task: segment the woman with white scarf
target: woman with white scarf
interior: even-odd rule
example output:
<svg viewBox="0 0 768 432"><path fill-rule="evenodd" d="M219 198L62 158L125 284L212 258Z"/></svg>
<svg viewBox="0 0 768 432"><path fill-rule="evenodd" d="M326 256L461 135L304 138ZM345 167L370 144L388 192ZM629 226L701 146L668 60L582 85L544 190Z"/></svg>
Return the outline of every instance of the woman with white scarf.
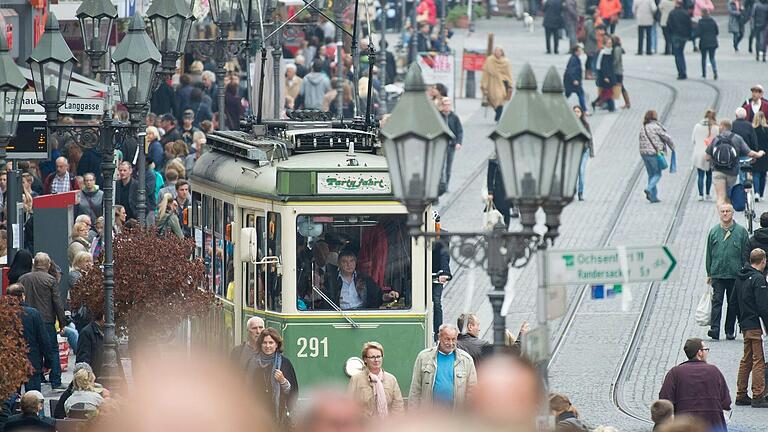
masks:
<svg viewBox="0 0 768 432"><path fill-rule="evenodd" d="M382 416L404 412L404 403L400 388L395 376L384 371L382 367L384 353L383 346L377 342L368 342L363 345L362 356L365 366L363 370L351 378L348 388L353 397L361 403L365 412L369 417Z"/></svg>

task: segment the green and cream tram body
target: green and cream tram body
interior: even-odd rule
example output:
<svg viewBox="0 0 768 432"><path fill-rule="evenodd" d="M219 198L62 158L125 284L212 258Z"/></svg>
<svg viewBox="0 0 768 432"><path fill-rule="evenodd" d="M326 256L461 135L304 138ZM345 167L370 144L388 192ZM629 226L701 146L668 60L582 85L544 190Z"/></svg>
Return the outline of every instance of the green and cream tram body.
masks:
<svg viewBox="0 0 768 432"><path fill-rule="evenodd" d="M253 316L263 317L267 326L279 329L284 339L284 354L291 359L303 388L327 381L346 382L351 357L358 357L365 341L379 341L385 348L385 368L397 376L404 393L410 385L413 361L418 352L431 343L431 254L427 243L409 238L406 227L407 209L393 197L385 157L380 154L376 135L358 124L358 128L331 122L272 122L255 134L241 131L216 132L207 138L211 150L200 157L191 176L193 186L192 227L197 253L206 261L206 287L217 295L224 307L218 308L214 319L204 325L210 341L224 350L246 339L246 321ZM343 248L352 248L357 256L357 273L369 276L383 293L394 289L400 294L398 301L347 308L326 296L325 285L330 284L334 259Z"/></svg>

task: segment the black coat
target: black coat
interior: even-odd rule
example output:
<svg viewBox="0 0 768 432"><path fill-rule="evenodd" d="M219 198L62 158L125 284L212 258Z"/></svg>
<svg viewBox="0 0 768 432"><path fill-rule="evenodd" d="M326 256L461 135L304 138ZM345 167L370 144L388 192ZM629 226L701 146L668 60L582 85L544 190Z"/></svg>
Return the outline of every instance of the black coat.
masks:
<svg viewBox="0 0 768 432"><path fill-rule="evenodd" d="M744 259L745 266L749 260L749 253L756 248L760 248L764 250L764 251L768 251L768 227L762 227L755 230L753 235L749 238L748 245L743 261Z"/></svg>
<svg viewBox="0 0 768 432"><path fill-rule="evenodd" d="M448 276L449 279L452 278L452 274L450 266L450 255L447 247L441 242L439 241L434 243L432 251L432 272L435 277L443 275Z"/></svg>
<svg viewBox="0 0 768 432"><path fill-rule="evenodd" d="M543 23L543 27L550 29L559 29L564 27L563 8L563 4L562 0L546 0L543 7L544 14Z"/></svg>
<svg viewBox="0 0 768 432"><path fill-rule="evenodd" d="M601 88L611 88L616 82L616 78L613 65L613 55L607 53L605 54L601 54L598 72L596 81L596 85Z"/></svg>
<svg viewBox="0 0 768 432"><path fill-rule="evenodd" d="M493 345L481 339L466 333L458 335L457 344L458 348L468 353L473 359L476 366L482 359L484 357L492 353Z"/></svg>
<svg viewBox="0 0 768 432"><path fill-rule="evenodd" d="M715 20L710 17L704 17L700 19L696 28L696 33L700 39L699 47L702 49L709 48L718 48L718 41L719 29Z"/></svg>
<svg viewBox="0 0 768 432"><path fill-rule="evenodd" d="M35 371L41 371L43 364L43 354L46 350L47 342L48 338L44 329L44 325L41 314L37 309L30 307L25 303L21 303L23 310L20 317L22 322L23 328L24 338L28 345L29 350L27 356Z"/></svg>
<svg viewBox="0 0 768 432"><path fill-rule="evenodd" d="M93 173L96 179L96 183L101 187L103 187L103 177L101 169L101 164L103 160L102 155L95 149L85 149L82 156L79 161L77 167L77 174L81 176L87 173Z"/></svg>
<svg viewBox="0 0 768 432"><path fill-rule="evenodd" d="M737 315L741 331L761 329L760 318L768 319L768 284L764 275L758 270L747 264L740 272L735 284L735 294L738 306ZM733 302L733 297L729 301Z"/></svg>
<svg viewBox="0 0 768 432"><path fill-rule="evenodd" d="M752 123L744 119L737 119L732 122L732 132L740 136L745 142L751 150L757 150L758 143L756 133Z"/></svg>
<svg viewBox="0 0 768 432"><path fill-rule="evenodd" d="M126 211L127 219L138 219L138 182L132 178L128 184L129 185L124 185L122 181L118 180L115 185L115 203L123 206Z"/></svg>
<svg viewBox="0 0 768 432"><path fill-rule="evenodd" d="M691 17L687 11L681 7L677 7L671 11L668 18L667 24L672 36L681 38L690 39L692 30L692 22Z"/></svg>
<svg viewBox="0 0 768 432"><path fill-rule="evenodd" d="M278 422L284 426L293 414L292 412L299 394L299 386L295 371L290 360L283 355L279 369L290 383L291 387L287 395L282 391L280 397L279 415ZM272 367L264 369L258 367L253 360L247 366L247 377L248 385L252 385L256 390L258 395L263 398L264 406L269 410L270 414L274 416L276 412L273 403L273 391L271 383L271 373Z"/></svg>
<svg viewBox="0 0 768 432"><path fill-rule="evenodd" d="M67 388L62 394L57 402L57 403L53 412L53 419L62 419L66 418L65 403L72 394L74 390L73 385L75 384L71 381Z"/></svg>
<svg viewBox="0 0 768 432"><path fill-rule="evenodd" d="M754 129L757 141L756 151L764 150L768 154L768 127L759 127ZM753 163L753 170L756 172L763 172L768 171L768 157L764 156L764 157L756 159Z"/></svg>
<svg viewBox="0 0 768 432"><path fill-rule="evenodd" d="M454 112L451 112L447 115L440 113L443 119L455 137L454 139L450 140L449 145L454 146L457 144L463 144L463 128L461 122L459 118Z"/></svg>
<svg viewBox="0 0 768 432"><path fill-rule="evenodd" d="M563 82L566 94L574 93L582 86L583 74L582 64L580 58L575 55L570 55L563 78ZM574 81L578 81L578 85L573 84Z"/></svg>
<svg viewBox="0 0 768 432"><path fill-rule="evenodd" d="M355 287L363 303L362 309L378 309L383 303L383 293L381 289L372 278L358 271L355 277ZM340 298L342 285L339 273L338 267L330 267L325 274L325 282L324 287L326 295L340 307ZM331 308L329 304L327 308Z"/></svg>
<svg viewBox="0 0 768 432"><path fill-rule="evenodd" d="M507 221L509 217L511 206L511 202L507 198L505 189L499 164L497 159L489 159L487 175L487 188L489 193L493 195L493 203L496 208L505 218L505 222L509 225Z"/></svg>
<svg viewBox="0 0 768 432"><path fill-rule="evenodd" d="M760 2L756 2L753 7L752 14L753 18L753 22L756 29L764 29L768 23L768 4Z"/></svg>
<svg viewBox="0 0 768 432"><path fill-rule="evenodd" d="M30 415L19 414L9 417L4 427L4 432L36 432L38 431L55 432L56 429L54 420L48 417L41 417L37 415Z"/></svg>
<svg viewBox="0 0 768 432"><path fill-rule="evenodd" d="M90 365L97 379L100 377L102 367L104 360L104 337L103 330L95 320L88 325L80 332L76 354L76 360L78 363L83 362Z"/></svg>
<svg viewBox="0 0 768 432"><path fill-rule="evenodd" d="M174 113L176 110L175 102L176 100L173 88L163 80L158 88L152 95L150 102L151 111L159 116L168 113Z"/></svg>

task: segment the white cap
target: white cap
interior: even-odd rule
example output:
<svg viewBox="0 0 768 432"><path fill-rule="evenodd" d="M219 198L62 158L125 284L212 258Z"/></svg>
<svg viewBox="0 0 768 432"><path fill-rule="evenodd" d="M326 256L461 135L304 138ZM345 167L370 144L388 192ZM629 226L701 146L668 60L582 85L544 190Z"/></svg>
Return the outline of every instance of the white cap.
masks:
<svg viewBox="0 0 768 432"><path fill-rule="evenodd" d="M764 92L764 90L763 86L759 84L756 84L752 86L750 90L753 91L757 91Z"/></svg>

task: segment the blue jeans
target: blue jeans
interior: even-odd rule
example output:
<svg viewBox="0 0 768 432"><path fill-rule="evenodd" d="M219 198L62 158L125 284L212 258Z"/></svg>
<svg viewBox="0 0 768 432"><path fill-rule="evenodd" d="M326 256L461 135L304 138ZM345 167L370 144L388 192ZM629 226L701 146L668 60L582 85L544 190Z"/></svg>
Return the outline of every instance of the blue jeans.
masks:
<svg viewBox="0 0 768 432"><path fill-rule="evenodd" d="M697 169L697 174L698 176L697 181L698 193L700 197L705 195L704 191L706 191L706 195L710 195L710 192L712 184L712 170L706 171L699 169ZM705 179L706 181L706 190L705 187Z"/></svg>
<svg viewBox="0 0 768 432"><path fill-rule="evenodd" d="M584 178L587 162L590 157L590 152L588 148L585 148L583 153L579 167L578 181L577 192L578 194L582 194L584 190Z"/></svg>
<svg viewBox="0 0 768 432"><path fill-rule="evenodd" d="M646 189L650 194L652 202L658 200L658 194L657 185L662 177L662 172L659 168L657 156L655 155L642 155L642 157L648 177L648 183Z"/></svg>
<svg viewBox="0 0 768 432"><path fill-rule="evenodd" d="M753 179L754 189L757 194L761 197L763 197L765 192L766 184L766 171L753 171L752 176L753 174Z"/></svg>
<svg viewBox="0 0 768 432"><path fill-rule="evenodd" d="M579 106L581 107L582 111L583 112L587 112L586 102L585 97L584 91L582 86L579 86L575 91L579 101ZM566 95L565 93L566 98L569 98L573 92L566 91Z"/></svg>
<svg viewBox="0 0 768 432"><path fill-rule="evenodd" d="M658 38L657 31L657 27L656 23L654 23L651 28L651 49L653 53L657 53L657 44Z"/></svg>
<svg viewBox="0 0 768 432"><path fill-rule="evenodd" d="M64 327L65 335L71 348L73 352L76 352L79 338L79 334L74 325L71 322L68 326Z"/></svg>
<svg viewBox="0 0 768 432"><path fill-rule="evenodd" d="M50 367L49 381L52 387L57 387L61 386L61 368L59 358L59 353L56 328L54 323L44 323L45 331L48 338L48 346L45 354L44 355L46 365Z"/></svg>
<svg viewBox="0 0 768 432"><path fill-rule="evenodd" d="M672 35L672 48L675 59L676 68L677 68L678 77L685 78L687 77L685 60L684 51L687 39L682 37Z"/></svg>
<svg viewBox="0 0 768 432"><path fill-rule="evenodd" d="M712 67L713 74L717 75L717 67L715 58L715 54L716 48L700 48L701 57L702 77L706 78L706 72L707 68L706 67L707 57L709 57L709 61Z"/></svg>

